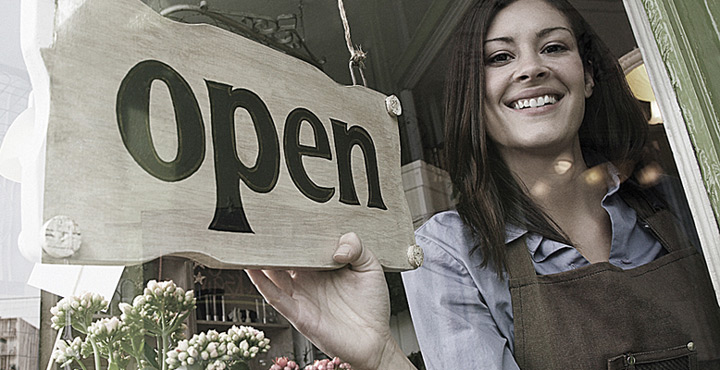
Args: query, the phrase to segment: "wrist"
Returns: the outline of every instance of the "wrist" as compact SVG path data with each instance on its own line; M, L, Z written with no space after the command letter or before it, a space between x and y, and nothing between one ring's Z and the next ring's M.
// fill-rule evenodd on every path
M394 338L390 337L386 343L380 357L380 362L377 368L371 370L385 370L389 369L400 370L417 370L400 348Z

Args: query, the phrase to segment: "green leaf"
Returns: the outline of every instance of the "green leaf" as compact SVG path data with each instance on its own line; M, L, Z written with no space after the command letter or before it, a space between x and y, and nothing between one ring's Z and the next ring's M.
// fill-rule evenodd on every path
M250 370L250 369L247 363L243 362L237 362L228 367L229 370Z
M179 366L178 370L201 370L204 368L203 365L199 364L200 363L196 363L192 365Z
M120 370L120 368L116 362L112 362L108 364L108 370Z
M172 322L171 332L174 331L179 328L181 324L185 321L190 314L192 312L188 311L185 311L187 312L184 312L180 315L175 317Z
M160 369L159 368L156 356L157 356L156 351L150 346L144 346L144 359L148 361L150 365L156 369Z

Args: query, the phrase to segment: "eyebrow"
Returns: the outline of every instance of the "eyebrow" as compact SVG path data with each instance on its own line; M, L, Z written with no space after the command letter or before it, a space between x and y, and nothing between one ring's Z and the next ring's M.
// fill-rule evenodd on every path
M539 39L544 37L553 32L558 31L563 31L563 30L567 32L571 35L573 35L572 31L566 27L560 26L556 26L558 27L554 27L546 28L541 30L536 33L536 38ZM485 40L484 44L491 42L500 42L511 43L515 40L513 38L508 36L503 36L505 37L501 37Z

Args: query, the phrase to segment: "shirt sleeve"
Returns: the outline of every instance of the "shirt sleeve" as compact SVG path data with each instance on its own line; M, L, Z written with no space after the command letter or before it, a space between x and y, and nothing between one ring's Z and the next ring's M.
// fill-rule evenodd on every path
M423 265L416 270L403 273L403 280L407 294L410 311L425 364L428 369L458 369L473 368L515 370L519 369L514 359L507 339L502 336L478 287L468 272L466 265L454 257L438 243L421 235L416 235L417 243L423 248L425 256ZM494 274L489 278L497 279Z

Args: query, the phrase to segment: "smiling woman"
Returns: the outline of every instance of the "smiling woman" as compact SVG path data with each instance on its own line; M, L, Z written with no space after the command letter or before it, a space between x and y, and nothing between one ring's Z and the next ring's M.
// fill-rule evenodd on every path
M491 138L502 150L505 160L512 160L508 157L513 148L523 153L536 150L564 151L578 141L577 131L582 120L586 98L592 94L593 79L589 73L584 73L583 63L578 53L578 47L568 21L550 5L543 2L537 2L530 4L511 4L507 10L517 7L517 11L510 11L499 14L492 23L484 43L485 65L485 100L484 111L488 124L488 132Z
M566 0L485 0L471 9L456 31L446 99L446 165L459 199L456 210L440 213L415 232L426 256L422 268L403 273L410 309L425 362L430 369L488 368L493 369L628 369L642 364L645 368L708 369L720 367L720 313L703 260L683 228L657 188L664 184L660 176L650 182L639 176L649 164L645 149L648 124L615 59L577 11ZM334 259L350 266L335 272L248 272L264 295L318 346L362 369L410 369L385 326L388 311L375 259L353 234L342 237ZM325 296L330 304L310 307L307 297Z

